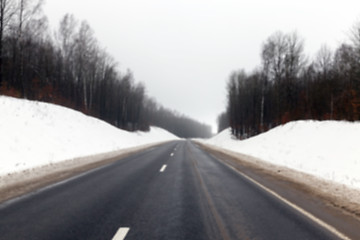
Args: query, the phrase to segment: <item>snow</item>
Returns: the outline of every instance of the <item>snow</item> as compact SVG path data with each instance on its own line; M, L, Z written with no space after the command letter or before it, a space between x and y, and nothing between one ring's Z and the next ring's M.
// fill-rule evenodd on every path
M85 115L79 112L63 107L51 104L8 97L0 96L0 177L7 174L22 171L52 164L67 160L126 149L153 143L179 139L172 134L160 128L152 127L148 133L136 132L132 133L118 129L100 120Z
M64 107L45 103L0 96L0 177L5 175L39 167L46 166L63 161L117 151L159 142L177 140L176 136L160 128L151 127L150 133L136 132L132 133L118 129L102 121ZM270 163L292 169L360 190L360 122L353 123L344 121L295 121L275 128L267 132L245 140L237 140L232 137L228 128L213 138L201 141L208 144L235 152L248 155Z
M325 180L345 185L352 188L360 189L360 122L332 121L294 121L275 128L269 131L246 140L235 140L231 135L229 128L209 140L203 140L202 142L235 152L251 156L272 164L278 165L292 169L318 177Z

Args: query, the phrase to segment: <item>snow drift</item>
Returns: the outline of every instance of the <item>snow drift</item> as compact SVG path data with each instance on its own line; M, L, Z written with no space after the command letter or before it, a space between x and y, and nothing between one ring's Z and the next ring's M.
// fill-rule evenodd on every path
M0 176L10 173L17 172L66 160L124 149L147 144L178 139L176 136L162 129L152 127L149 133L137 132L131 133L114 127L100 120L85 115L79 112L63 107L51 104L0 96Z
M231 136L230 129L225 130L216 136L203 142L232 151L252 156L263 160L270 163L290 168L319 177L323 179L346 185L352 188L360 189L360 122L355 123L342 121L295 121L275 128L267 132L245 140L236 140Z

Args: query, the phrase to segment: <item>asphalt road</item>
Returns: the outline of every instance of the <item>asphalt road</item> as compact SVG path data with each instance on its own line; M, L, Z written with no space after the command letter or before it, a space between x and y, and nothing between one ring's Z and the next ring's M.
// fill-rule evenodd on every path
M269 193L189 141L179 141L165 144L133 155L108 165L0 205L0 239L13 240L23 239L33 240L100 239L109 240L115 238L124 239L202 239L206 240L217 239L311 239L339 239L315 222Z

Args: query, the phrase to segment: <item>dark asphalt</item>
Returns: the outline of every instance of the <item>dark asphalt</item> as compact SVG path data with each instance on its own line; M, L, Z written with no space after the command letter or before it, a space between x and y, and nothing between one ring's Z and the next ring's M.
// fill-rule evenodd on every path
M189 141L178 141L169 143L141 152L80 176L7 203L0 205L0 239L9 240L33 240L100 239L111 240L120 227L130 227L126 239L194 239L198 240L225 239L301 239L337 239L331 234L288 206L247 180L236 172ZM165 163L167 166L164 172L159 171Z

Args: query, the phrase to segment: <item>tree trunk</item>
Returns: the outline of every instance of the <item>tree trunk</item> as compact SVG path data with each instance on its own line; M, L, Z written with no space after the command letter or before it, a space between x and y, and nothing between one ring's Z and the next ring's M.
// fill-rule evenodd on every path
M1 87L3 79L3 43L4 25L4 13L6 1L4 0L0 0L0 87Z

